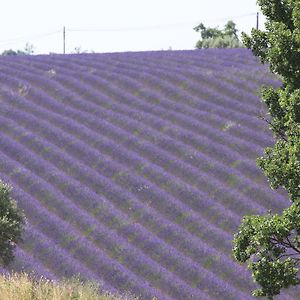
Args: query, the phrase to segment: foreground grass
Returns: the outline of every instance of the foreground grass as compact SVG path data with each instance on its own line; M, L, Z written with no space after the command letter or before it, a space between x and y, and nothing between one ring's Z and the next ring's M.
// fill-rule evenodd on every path
M21 274L13 274L9 276L0 276L0 300L129 300L138 299L133 297L125 296L123 297L110 294L111 293L100 292L99 286L95 283L90 282L84 283L75 278L58 282L53 282L46 279L32 280L27 274L23 273Z

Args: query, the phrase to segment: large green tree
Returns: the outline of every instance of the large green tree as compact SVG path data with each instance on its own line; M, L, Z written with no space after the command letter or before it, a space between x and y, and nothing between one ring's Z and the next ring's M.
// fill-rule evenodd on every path
M257 2L266 17L265 31L253 29L250 37L243 33L243 40L246 47L250 48L255 55L259 57L262 63L267 63L271 71L281 79L283 85L279 88L265 87L262 92L262 98L268 109L267 121L274 134L275 140L274 146L265 149L265 155L257 161L258 166L263 170L273 189L281 187L287 191L291 205L280 214L254 215L244 217L238 232L234 235L233 246L233 255L240 263L248 262L248 266L252 273L253 279L260 286L252 293L256 296L265 296L270 299L279 294L282 288L298 285L300 281L299 275L300 255L300 0L258 0Z
M17 243L21 241L21 236L23 228L25 224L25 216L17 207L16 201L11 198L11 187L7 184L0 181L0 265L6 266L12 261L14 257L14 253L13 253Z

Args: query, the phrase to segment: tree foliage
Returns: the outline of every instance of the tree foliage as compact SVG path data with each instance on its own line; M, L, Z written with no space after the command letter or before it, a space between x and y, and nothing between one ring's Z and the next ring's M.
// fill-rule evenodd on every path
M4 50L1 55L8 56L25 55L32 55L34 52L34 46L32 44L26 43L24 50L11 50L13 49Z
M235 48L243 46L239 40L237 33L236 24L232 21L228 21L225 26L223 30L216 28L205 27L203 23L201 23L193 29L197 32L200 32L201 36L201 40L196 43L196 48L200 49L203 48Z
M270 299L279 294L282 288L298 285L300 281L299 275L300 253L300 0L257 0L266 18L265 31L253 29L250 37L243 33L243 40L246 47L250 48L255 55L259 57L262 63L267 63L271 71L282 80L281 88L265 87L262 92L262 98L268 109L267 121L274 134L275 140L274 146L265 149L265 155L257 160L257 164L263 171L269 180L270 186L274 189L281 187L287 191L292 204L279 215L270 213L263 216L245 216L233 241L233 254L236 260L242 263L247 262L255 282L261 287L253 292L254 296L265 296Z
M226 37L207 38L208 39L199 40L196 44L196 48L200 49L205 48L203 49L210 48L238 48L242 47L242 45L239 40L234 37L230 36L224 36Z
M18 210L16 202L10 197L11 191L11 187L0 180L0 264L5 266L9 264L13 260L14 256L13 252L16 246L16 244L22 240L21 237L22 230L25 223L25 217L22 212Z

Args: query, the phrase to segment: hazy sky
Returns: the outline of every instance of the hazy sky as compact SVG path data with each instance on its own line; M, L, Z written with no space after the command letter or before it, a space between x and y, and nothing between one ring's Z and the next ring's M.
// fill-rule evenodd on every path
M52 52L61 53L63 49L63 27L66 26L66 53L73 52L75 47L79 47L83 50L92 50L98 52L136 51L170 49L193 49L200 35L192 29L201 22L208 26L222 28L227 21L231 19L236 23L239 31L249 32L256 24L256 13L258 9L255 0L145 0L50 0L3 0L1 4L0 17L0 52L6 49L23 49L27 41L35 46L35 53L47 53Z

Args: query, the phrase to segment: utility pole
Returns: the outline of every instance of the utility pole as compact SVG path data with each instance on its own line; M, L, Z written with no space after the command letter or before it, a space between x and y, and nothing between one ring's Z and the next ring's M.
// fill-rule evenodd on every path
M65 37L66 39L65 30L65 25L63 28L63 54L65 54Z
M258 31L259 27L259 12L257 12L256 19L256 28Z

